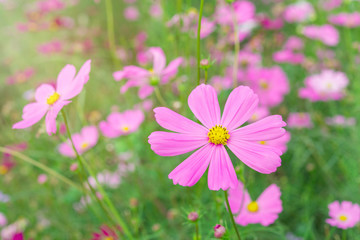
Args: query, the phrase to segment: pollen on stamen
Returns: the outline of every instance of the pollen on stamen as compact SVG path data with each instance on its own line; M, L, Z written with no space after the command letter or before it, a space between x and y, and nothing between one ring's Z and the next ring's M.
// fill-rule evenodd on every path
M221 144L226 145L228 140L230 137L230 135L227 129L221 125L215 125L214 127L209 130L208 134L209 142L213 143L213 144L217 145Z
M89 145L89 144L85 142L86 143L82 143L81 147L82 149L86 149Z
M342 216L339 216L339 220L344 221L348 220L346 219L348 218L344 215L340 215Z
M54 92L51 96L47 98L47 103L48 105L52 105L56 102L57 102L60 97L60 95L56 92Z
M256 201L252 201L254 202L249 203L247 207L248 211L251 212L255 213L256 212L259 210L259 206L257 202Z

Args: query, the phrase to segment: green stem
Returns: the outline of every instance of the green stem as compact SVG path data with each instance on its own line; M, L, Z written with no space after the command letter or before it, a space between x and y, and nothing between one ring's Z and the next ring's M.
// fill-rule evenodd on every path
M120 68L120 62L115 53L116 53L115 37L114 28L114 20L112 6L112 0L106 0L105 2L106 6L107 24L108 39L109 43L110 51L114 66L117 68Z
M224 191L224 196L226 203L228 211L230 215L231 221L236 233L238 240L241 240L241 238L236 225L233 214L231 210L230 205L228 200L228 196L227 191Z
M204 77L205 77L204 81L205 85L207 83L208 75L208 70L206 67L204 70L205 74Z
M69 139L72 145L72 147L75 153L80 165L85 166L86 169L89 173L95 180L97 187L99 190L105 202L108 206L110 211L113 215L117 222L120 226L124 232L128 239L133 239L133 237L129 230L127 226L118 213L113 204L104 190L102 186L98 181L96 175L87 163L82 156L80 156L73 142L72 137L66 115L63 109L61 110L64 120L64 121Z
M159 87L156 86L154 90L155 92L156 97L161 105L165 106L167 105L165 99L162 97Z
M199 15L198 27L197 32L197 68L198 82L198 86L200 83L200 39L201 23L203 10L204 0L201 0Z
M81 191L82 188L67 178L55 171L41 163L23 154L13 150L7 149L9 148L0 147L0 152L5 153L11 154L11 155L23 160L28 163L41 169L50 175L54 176L54 177L63 182L71 186L76 188Z
M231 8L232 12L232 16L234 27L234 45L235 51L234 56L233 75L233 88L236 88L237 86L237 81L238 63L238 57L240 49L240 45L238 33L238 29L234 7L232 6Z
M346 240L347 238L346 233L347 233L345 229L343 229L342 232L342 240Z
M195 224L195 228L196 240L200 240L199 232L199 228L198 221L196 221Z

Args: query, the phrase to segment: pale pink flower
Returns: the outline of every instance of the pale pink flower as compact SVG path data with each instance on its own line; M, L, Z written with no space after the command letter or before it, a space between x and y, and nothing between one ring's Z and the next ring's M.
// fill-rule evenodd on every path
M124 14L125 19L130 20L128 21L133 21L137 20L139 16L139 12L137 8L133 6L130 6L126 8L125 7Z
M302 32L307 38L318 40L329 46L336 46L339 42L339 34L336 28L331 25L326 24L321 26L311 25L304 27Z
M60 53L63 49L62 43L60 41L56 40L53 41L39 45L38 48L38 52L45 55L49 55L55 53Z
M48 179L46 174L40 174L37 179L38 183L40 184L44 184L47 180Z
M310 114L308 113L290 113L287 120L287 124L289 128L311 128L313 127L313 123L312 123Z
M308 2L303 1L287 6L287 7L284 12L284 19L288 22L292 23L295 22L299 23L300 22L304 22L310 19L314 14L314 9L312 5Z
M352 117L351 118L347 118L341 115L337 115L333 117L327 117L325 120L326 123L331 126L355 126L356 124L356 119Z
M29 67L24 70L15 72L15 74L7 78L7 82L6 83L10 85L15 84L27 82L35 73L35 71L33 68Z
M344 201L340 203L336 201L328 205L330 218L325 221L332 226L334 226L343 229L351 228L355 226L356 224L360 222L360 207L358 204L349 202L350 201Z
M264 226L267 226L275 222L279 215L283 210L282 206L282 202L280 198L281 194L280 189L275 183L266 188L262 194L258 197L256 201L253 201L249 195L248 191L244 190L243 184L240 182L236 188L229 190L229 202L231 210L234 214L236 223L240 225L245 226L251 224L260 224Z
M37 6L40 12L44 14L46 14L50 12L60 10L64 8L65 6L65 4L60 0L42 0L44 1L39 1L37 2Z
M115 138L123 135L127 135L131 133L136 131L144 120L144 115L142 111L140 110L128 110L122 113L116 112L111 113L107 118L107 121L103 121L99 123L99 127L103 135L110 138Z
M249 87L241 86L234 89L230 94L224 108L222 117L215 89L211 86L202 84L194 89L189 96L188 103L191 110L203 126L180 115L165 107L154 108L156 121L163 127L173 132L165 132L161 131L153 132L149 137L150 148L157 154L163 156L174 156L197 150L170 173L169 177L176 184L184 186L193 186L201 177L208 167L208 185L210 190L215 190L233 188L237 186L238 182L234 168L225 147L226 146L243 162L251 168L265 174L273 173L281 164L281 151L274 147L261 145L257 141L267 141L281 137L286 132L283 128L286 124L279 115L269 116L255 123L239 128L244 123L249 119L257 107L258 103L258 97Z
M128 79L128 81L123 85L121 89L121 93L125 93L129 88L134 87L139 87L139 91L138 94L141 99L143 99L150 95L154 90L154 86L167 83L169 80L177 74L178 68L183 61L183 57L179 57L170 62L166 68L166 58L164 53L162 49L158 47L153 47L148 50L151 55L153 60L153 68L149 69L145 69L135 66L127 66L121 71L114 72L113 76L116 81L119 81L123 79Z
M229 77L213 76L210 80L212 86L216 89L217 93L218 93L222 90L224 90L231 89L232 85L232 79Z
M341 13L334 15L332 15L328 18L329 22L333 24L347 27L352 28L360 26L360 13L358 12L355 12L351 13Z
M258 21L259 21L263 28L270 30L280 29L282 28L284 24L282 19L280 18L278 18L272 19L265 14L259 14L257 17Z
M56 122L56 118L62 108L71 102L69 100L78 95L82 90L84 85L88 80L91 67L91 60L87 60L76 75L76 68L72 65L66 65L59 74L57 79L56 88L48 84L42 84L36 89L35 96L36 102L28 104L24 107L22 116L23 120L13 125L13 129L20 129L27 128L38 122L46 115L45 121L47 133L51 135L57 131Z
M82 129L80 133L72 134L72 138L75 148L80 155L96 145L98 138L99 137L98 132L95 126L87 126ZM67 141L59 145L58 149L61 154L68 157L75 158L76 156L70 141L69 138Z
M302 50L304 46L303 40L301 38L293 36L289 37L284 46L284 49L293 50Z
M225 4L221 4L217 5L215 15L215 20L218 24L222 25L226 25L233 26L234 24L233 17L235 17L235 20L237 24L241 24L254 19L255 13L255 5L250 1L238 1L240 0L233 2L232 5Z
M243 68L253 67L260 66L261 64L262 59L260 54L249 52L251 51L241 50L238 55L238 59L239 65Z
M266 107L258 107L254 112L250 118L249 118L248 122L255 122L260 120L264 118L265 117L267 117L270 113L269 109Z
M281 63L300 64L304 62L305 58L304 54L300 53L294 53L293 51L285 49L274 53L273 56L273 60L276 62Z
M321 4L323 8L324 9L328 11L329 11L338 7L342 4L343 0L322 0L321 3Z
M224 235L226 231L225 227L219 224L217 224L216 226L215 224L214 231L214 237L217 238L222 238Z
M150 15L155 18L161 18L163 14L163 10L161 6L162 5L158 3L154 3L153 6L152 4L149 10Z
M337 72L332 70L324 70L319 74L310 76L305 79L305 88L299 89L299 96L302 98L306 98L312 101L319 101L338 100L344 97L346 88L349 82L348 78L346 77L345 73L341 72Z
M283 101L284 97L289 91L289 85L287 77L284 71L280 67L277 66L269 68L252 68L248 70L247 75L247 79L251 88L253 89L255 93L259 95L260 105L267 106L271 107L275 106L279 104Z
M201 25L200 38L204 38L211 34L211 33L215 31L215 22L209 20L205 17L203 17L201 21ZM197 29L196 30L197 32Z
M2 227L6 225L7 224L7 220L6 216L2 213L0 211L0 227Z

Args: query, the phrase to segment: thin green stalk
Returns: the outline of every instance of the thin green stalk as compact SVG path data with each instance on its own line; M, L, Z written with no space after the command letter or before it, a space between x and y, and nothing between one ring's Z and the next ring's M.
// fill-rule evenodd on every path
M195 228L196 240L200 240L199 230L199 226L197 220L195 223Z
M167 105L165 100L162 96L160 90L158 86L156 86L154 92L155 90L155 95L158 100L160 103L161 104L164 106L165 106Z
M201 23L203 10L204 0L201 0L199 15L198 27L197 32L197 68L198 82L198 86L200 83L200 39Z
M116 68L120 68L120 62L115 53L116 53L115 37L114 28L114 20L113 13L112 0L106 0L105 2L106 6L107 26L108 38L111 56L112 56L113 63Z
M238 240L241 240L241 238L236 225L233 214L231 210L229 202L228 197L227 191L224 191L224 196L226 203L228 211L230 215L231 221L236 233Z
M205 75L203 76L205 77L204 81L205 85L207 83L208 75L208 70L206 67L204 70Z
M101 184L100 185L95 174L87 163L84 159L84 158L80 156L73 142L72 137L66 115L63 109L61 110L64 120L64 121L69 139L72 145L72 147L75 153L80 165L83 165L89 173L95 180L98 188L105 202L108 206L110 211L113 215L117 222L120 226L124 232L128 239L133 239L133 237L127 226L118 213L113 204L104 190Z
M347 233L345 229L343 229L342 232L342 240L346 240L347 238L346 233Z
M234 46L235 50L234 57L233 74L233 88L236 88L237 86L237 82L238 62L238 57L240 49L240 46L238 28L234 8L233 6L231 7L232 11L232 16L234 27Z
M69 179L41 163L19 152L13 150L7 149L9 148L0 147L0 152L5 153L11 154L11 155L23 160L28 163L41 169L48 174L53 176L59 180L67 184L80 190L81 192L81 187L76 184Z

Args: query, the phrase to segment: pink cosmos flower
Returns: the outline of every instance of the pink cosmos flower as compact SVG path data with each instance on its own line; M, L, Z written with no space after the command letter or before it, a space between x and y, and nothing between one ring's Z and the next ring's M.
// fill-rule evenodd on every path
M280 67L276 66L271 68L253 68L249 69L247 75L247 79L251 88L259 95L260 103L261 105L266 106L272 107L277 105L282 102L284 97L289 91L289 85L287 77L283 70Z
M273 60L276 62L281 63L300 64L304 62L305 58L304 54L300 53L294 53L293 51L285 49L274 53L273 56Z
M325 221L332 226L334 226L343 229L351 228L355 226L356 224L360 222L360 207L358 204L354 204L348 201L344 201L340 203L336 201L328 205L330 218Z
M7 84L11 85L14 84L22 83L27 81L34 75L35 71L34 69L30 67L22 71L18 71L13 75L7 78Z
M2 213L0 211L0 227L2 227L6 225L7 224L7 220L6 216Z
M93 233L93 235L92 240L117 240L119 239L115 231L109 227L105 225L102 225L100 229L102 231L98 233Z
M37 4L38 8L40 12L46 14L50 12L60 10L64 8L65 6L65 5L62 1L58 0L44 0L42 1L38 1Z
M52 86L48 84L42 84L36 89L35 96L36 102L28 104L24 107L22 116L23 120L13 125L13 129L21 129L30 127L41 120L46 113L45 121L47 133L51 135L57 131L56 120L58 114L63 107L71 102L69 100L78 95L81 91L84 85L88 80L91 67L91 60L87 60L76 75L76 68L72 65L66 65L59 74L57 80L56 89Z
M343 0L322 0L321 3L321 4L323 8L324 9L328 11L329 11L338 7L342 4Z
M326 124L327 124L331 126L355 126L356 124L356 119L354 118L355 117L347 118L341 115L337 115L333 117L327 117L325 120Z
M82 154L94 146L95 146L98 140L98 132L95 126L87 126L82 129L80 133L73 134L72 137L74 144L75 147L77 151L80 155ZM68 139L67 141L59 145L58 149L61 154L68 157L74 158L77 156L76 155L72 147L70 140Z
M313 123L312 123L310 114L308 113L290 113L288 117L287 122L289 128L311 128L313 127Z
M303 1L287 6L287 7L284 12L284 18L286 21L291 23L296 22L302 22L306 21L314 15L314 10L312 5L308 2Z
M149 13L152 17L157 18L161 18L163 14L163 10L161 6L162 5L158 3L154 3L153 6L152 4L149 10Z
M258 107L254 112L250 118L249 118L248 122L255 122L262 119L270 114L270 112L268 108L266 107Z
M236 23L241 24L250 20L254 19L255 13L255 5L250 1L239 1L239 0L232 3L232 6L225 4L221 4L217 5L215 15L215 20L218 24L223 25L234 26L233 17L235 14Z
M331 25L326 24L321 26L311 25L304 27L303 31L302 32L307 38L318 40L329 46L336 46L339 42L339 34L337 30Z
M136 131L144 120L144 115L142 111L140 110L128 110L122 113L116 112L111 113L107 118L107 121L104 121L100 122L99 127L104 136L111 138L115 138L123 135L127 135L131 133Z
M263 28L270 30L280 29L282 28L284 24L282 19L280 18L278 18L272 19L265 14L259 14L257 17L258 21L259 21Z
M337 72L332 70L324 70L319 74L310 76L305 79L305 88L299 89L299 96L302 98L306 98L312 101L319 101L338 100L344 97L346 88L349 82L348 78L346 77L345 73L341 72Z
M340 13L336 15L331 15L328 20L329 20L329 22L333 24L347 27L352 28L360 26L360 13L358 12L354 12L352 13Z
M215 22L211 21L204 17L203 19L202 17L201 24L200 38L202 39L206 37L211 34L211 33L215 31Z
M125 19L130 20L128 21L133 21L137 20L139 16L139 12L137 8L133 6L130 6L126 8L125 7L124 14Z
M177 74L178 68L183 61L182 57L177 58L169 63L169 64L166 68L166 58L164 53L162 49L158 47L153 47L149 49L149 51L153 58L153 68L148 70L135 66L127 66L121 71L114 72L113 76L116 81L119 81L123 79L128 79L128 81L123 85L121 89L121 93L125 93L128 89L135 86L140 87L138 94L141 99L143 99L150 95L154 90L154 86L167 83L171 78Z
M38 52L45 55L48 55L56 53L60 53L63 49L62 43L60 42L61 41L55 40L53 41L39 45L38 48Z
M254 53L253 53L249 51L243 50L244 51L240 51L238 55L238 61L241 67L244 68L260 66L262 60L261 55Z
M242 183L240 182L236 188L229 190L229 202L231 210L235 215L235 219L236 223L240 225L245 226L249 224L260 224L264 226L267 226L275 222L279 215L283 211L282 205L280 188L275 184L270 185L258 198L256 201L252 201L249 193L245 190L244 194L244 188Z
M212 86L216 89L217 93L218 93L222 90L224 90L231 89L232 85L232 79L229 77L213 76L210 80Z
M289 37L284 46L284 49L293 50L302 50L304 46L304 44L301 38L295 37L296 36L292 36L290 37Z
M281 164L281 151L274 147L260 145L257 141L266 141L281 137L286 132L283 128L286 124L279 115L270 116L252 124L238 128L249 119L257 107L258 103L258 97L249 87L241 86L234 89L229 96L224 109L222 117L215 89L211 86L202 84L194 89L189 96L188 103L191 110L203 126L180 115L167 108L161 107L154 109L156 121L163 127L173 132L165 132L161 131L153 132L149 137L149 142L153 151L160 156L174 156L182 154L198 149L170 173L169 177L174 183L183 186L193 186L201 177L209 166L208 177L208 185L210 190L235 188L238 183L234 168L225 147L226 146L243 162L251 168L265 174L273 173Z
M39 175L37 180L39 184L44 184L47 180L48 179L46 174L41 174Z

